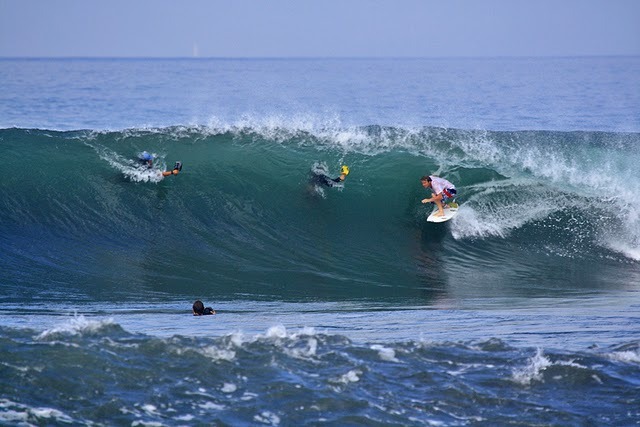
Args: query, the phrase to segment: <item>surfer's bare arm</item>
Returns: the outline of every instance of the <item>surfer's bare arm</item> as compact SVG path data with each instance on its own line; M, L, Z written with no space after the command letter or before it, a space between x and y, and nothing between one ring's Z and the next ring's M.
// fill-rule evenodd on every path
M181 171L178 169L174 169L171 171L166 171L162 172L162 175L166 177L167 176L176 175Z
M442 199L442 194L437 194L439 195L432 194L432 196L431 198L423 199L422 202L423 204L433 202L435 202Z
M177 161L172 171L166 171L162 172L162 176L167 177L165 176L176 175L182 170L182 163L181 161Z

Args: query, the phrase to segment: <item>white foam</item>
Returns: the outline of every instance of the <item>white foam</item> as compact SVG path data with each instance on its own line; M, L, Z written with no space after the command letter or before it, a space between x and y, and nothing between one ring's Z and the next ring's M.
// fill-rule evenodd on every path
M286 327L282 325L276 325L269 328L266 333L266 337L269 338L278 338L282 339L287 337L287 334Z
M21 422L26 423L31 419L35 417L41 422L43 419L70 424L74 422L74 420L63 412L56 409L44 407L30 407L26 405L14 402L7 399L0 399L0 421L11 423L16 423Z
M43 367L35 366L19 366L11 364L4 362L0 362L0 365L8 367L8 368L16 370L24 373L25 372L29 372L27 371L33 370L37 372L41 372L43 371Z
M305 359L316 356L318 341L314 337L316 333L314 328L310 327L305 327L296 333L288 333L286 329L283 325L277 325L269 328L266 333L265 338L280 340L287 338L292 340L292 348L288 347L284 348L284 353L292 357ZM306 341L307 347L300 347L295 344ZM261 339L258 335L255 339ZM281 345L284 343L280 343L277 345Z
M381 345L376 344L371 346L371 349L378 351L378 354L381 359L381 360L393 362L399 362L399 361L395 356L395 352L393 349L385 347Z
M418 424L427 425L435 427L439 427L447 425L446 423L442 421L426 419L413 417L409 417L408 419L413 422Z
M271 425L275 426L280 424L280 420L279 416L278 416L272 412L268 411L264 411L259 414L260 415L255 415L253 419L258 422L265 424Z
M355 369L357 370L351 370L344 374L336 380L336 382L345 384L358 382L363 372L360 370Z
M198 405L200 408L208 410L215 410L220 411L225 409L226 407L223 405L218 404L208 401L210 402L203 403Z
M512 376L512 380L517 383L524 385L528 385L533 381L538 381L542 380L542 372L548 367L552 365L551 361L543 355L543 349L538 348L535 356L529 359L529 364L521 369L515 369Z
M150 182L157 183L164 179L162 171L166 170L166 165L164 162L163 155L158 153L151 153L154 158L155 168L149 168L140 164L132 158L126 158L120 155L113 150L109 148L94 142L87 142L86 140L84 144L94 149L101 159L107 162L110 166L119 171L127 178L135 182ZM124 137L127 137L127 132L137 132L137 130L124 131Z
M512 377L513 381L523 385L528 385L535 381L543 381L543 373L549 366L568 366L580 369L587 369L587 367L575 362L574 360L552 362L546 357L545 357L541 348L538 348L535 356L529 359L529 364L523 368L514 370ZM553 379L558 380L562 378L562 376L554 376Z
M476 193L460 206L458 216L453 219L455 225L452 229L453 237L457 239L468 238L482 238L492 236L504 238L513 231L530 222L547 217L556 210L564 208L563 204L553 200L552 196L537 191L531 182L519 180L504 180L474 187Z
M203 355L215 361L230 361L234 360L236 356L236 352L230 349L220 348L215 346L211 346L200 350Z
M177 421L189 422L194 420L196 416L189 414L178 416L173 418Z
M303 354L314 355L317 347L316 330L312 327L302 327L298 332L289 332L284 325L278 324L268 328L264 334L258 334L252 337L248 337L242 331L235 332L228 335L229 341L229 346L226 350L232 351L231 347L240 348L247 343L252 343L266 339L276 341L276 344L281 345L280 340L289 339L295 342L306 340L309 345L306 350L298 350Z
M304 359L310 358L315 356L316 354L318 343L315 338L309 338L307 341L307 346L303 348L299 348L295 347L291 349L285 349L285 354L295 358Z
M640 243L633 241L625 241L623 236L615 237L608 235L604 244L604 245L613 251L618 253L632 260L636 261L640 261ZM627 240L629 237L627 234Z
M243 344L245 341L245 337L243 333L238 331L232 333L228 336L230 344L236 348L240 348Z
M113 167L121 172L126 177L132 181L137 182L149 182L158 183L164 179L162 172L166 167L162 165L161 170L154 168L149 168L137 164L133 164L117 155L114 155L118 158L102 157L102 159L108 162Z
M253 393L249 392L245 392L240 399L240 400L245 401L253 400L257 398L260 395Z
M142 426L151 427L161 427L165 425L160 422L152 421L137 420L132 422L132 427Z
M206 126L199 129L203 134L216 135L227 133L236 134L254 134L263 139L283 143L294 139L303 145L313 142L314 146L319 149L326 148L338 149L344 152L357 152L370 155L378 154L399 147L412 147L405 138L396 138L398 133L403 135L415 133L406 129L393 131L393 136L388 129L383 128L379 135L373 136L365 127L348 125L342 122L341 118L335 114L323 115L295 113L297 114L273 114L269 115L245 114L233 121L225 121L217 117L211 117Z
M45 339L54 334L60 334L79 335L85 332L95 332L104 326L115 325L113 318L98 320L90 320L81 315L73 315L75 316L62 324L53 328L43 331L35 339Z
M236 391L237 390L237 386L235 384L231 383L224 383L222 388L221 389L222 392L225 393L232 393Z
M610 354L609 353L609 357L614 360L623 362L628 363L640 363L640 351L626 351L614 352Z
M159 416L160 414L158 413L157 408L155 405L149 404L143 404L141 407L141 408L146 414L154 416Z

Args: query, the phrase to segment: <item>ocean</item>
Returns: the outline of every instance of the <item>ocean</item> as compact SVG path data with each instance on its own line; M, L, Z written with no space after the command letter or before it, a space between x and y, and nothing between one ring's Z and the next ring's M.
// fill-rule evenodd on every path
M640 421L640 57L582 57L578 58L300 59L0 59L0 151L4 165L0 182L0 425L175 426L185 425L356 426L632 426ZM428 195L419 182L425 173L445 177L458 188L459 215L446 224L426 223L431 207L419 202ZM351 169L345 181L334 187L319 186L312 177L321 171L334 179L344 163ZM191 305L198 299L217 310L216 316L192 316ZM136 160L144 150L155 155L152 169ZM179 175L162 177L178 160L184 165Z

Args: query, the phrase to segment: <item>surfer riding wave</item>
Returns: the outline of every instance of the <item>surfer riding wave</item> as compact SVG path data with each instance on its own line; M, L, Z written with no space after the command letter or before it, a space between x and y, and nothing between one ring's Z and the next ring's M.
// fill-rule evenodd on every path
M424 175L421 179L422 186L426 189L432 189L432 197L421 200L423 204L430 203L434 203L438 208L438 212L433 216L444 216L444 205L452 201L457 194L457 191L454 185L446 179L435 176Z

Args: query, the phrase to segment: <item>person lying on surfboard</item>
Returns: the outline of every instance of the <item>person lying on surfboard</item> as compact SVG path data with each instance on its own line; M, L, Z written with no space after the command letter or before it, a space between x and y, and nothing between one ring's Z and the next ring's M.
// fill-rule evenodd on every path
M444 216L444 206L456 196L457 192L454 185L445 179L435 176L431 176L425 175L420 179L423 187L426 189L431 189L432 193L432 197L421 200L423 204L430 203L435 203L438 208L438 213L434 216Z
M141 165L145 166L150 169L153 167L153 161L156 157L146 151L144 151L138 155L138 161ZM177 161L174 166L174 168L170 171L165 171L161 172L162 176L164 177L172 175L177 175L181 171L182 165L181 161Z

